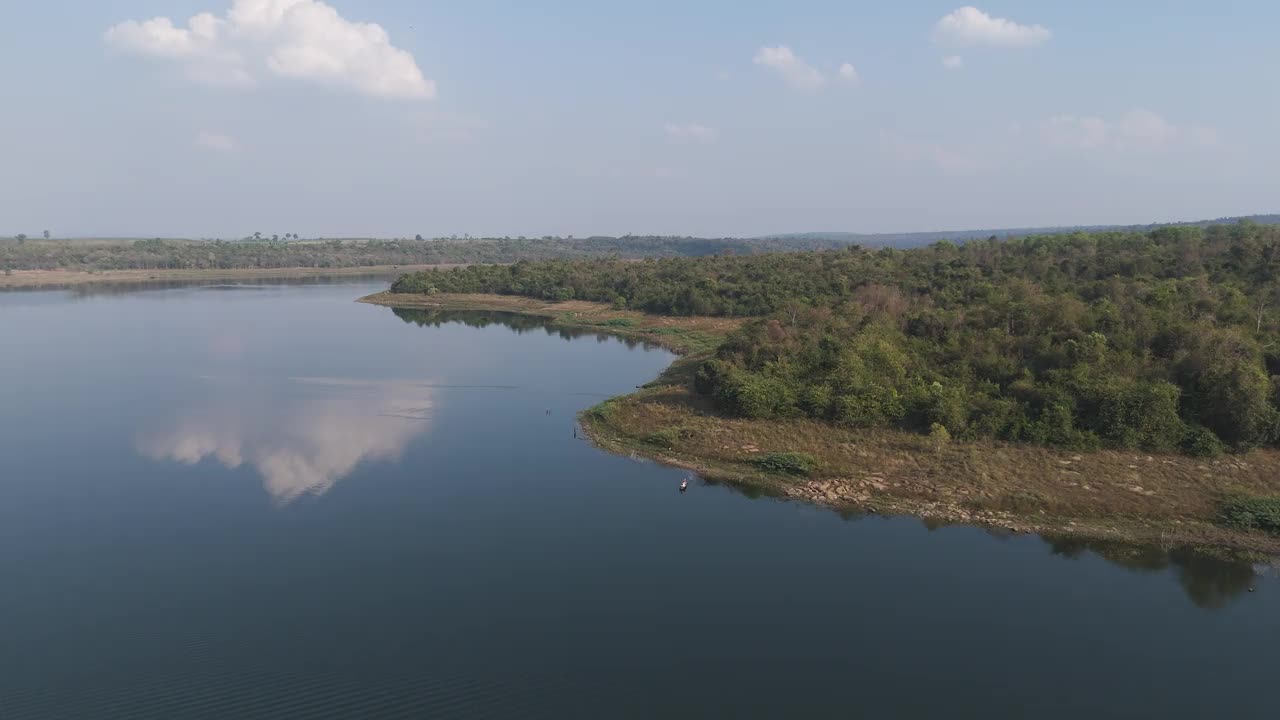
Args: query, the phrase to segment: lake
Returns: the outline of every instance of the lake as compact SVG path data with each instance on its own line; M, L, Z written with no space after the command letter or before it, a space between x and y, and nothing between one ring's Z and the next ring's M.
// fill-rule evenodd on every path
M605 453L574 437L576 412L655 377L672 359L667 352L610 338L551 330L528 318L403 312L352 302L385 282L185 286L96 294L92 291L0 293L0 718L873 717L1275 717L1271 675L1280 660L1280 589L1271 567L1219 561L1184 551L1133 551L957 527L932 527L911 518L859 518L696 481L681 495L682 471Z

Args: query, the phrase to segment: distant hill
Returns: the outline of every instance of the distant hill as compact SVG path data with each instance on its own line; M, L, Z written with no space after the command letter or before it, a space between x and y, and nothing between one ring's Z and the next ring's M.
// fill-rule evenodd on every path
M1033 235L1045 235L1078 232L1123 231L1141 232L1163 227L1185 226L1192 227L1206 227L1211 225L1234 224L1244 221L1267 225L1280 224L1280 214L1266 214L1195 221L1138 225L1089 225L1025 228L978 229L970 230L864 234L844 232L825 232L795 233L761 236L761 240L812 246L834 243L855 244L872 247L915 247L928 245L943 240L961 242L973 239L1023 237Z

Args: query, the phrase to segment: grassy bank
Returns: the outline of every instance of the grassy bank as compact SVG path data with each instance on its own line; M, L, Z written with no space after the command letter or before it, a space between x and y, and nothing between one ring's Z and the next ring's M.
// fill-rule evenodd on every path
M519 297L484 295L397 295L382 293L361 300L392 307L506 311L543 317L555 325L588 329L657 342L683 355L661 377L628 396L612 399L582 414L583 426L598 445L613 452L636 453L755 491L856 512L913 515L939 522L980 525L1012 531L1169 546L1188 545L1280 554L1280 537L1225 527L1215 522L1225 497L1280 495L1280 451L1263 450L1211 459L1117 451L1078 453L996 442L960 443L898 431L861 431L803 419L754 421L723 416L691 390L691 376L699 363L738 323L720 318L661 317L615 310L604 304L578 301L555 303ZM797 456L806 460L786 473Z
M57 270L15 270L0 274L0 289L30 289L53 288L102 283L137 283L214 280L261 280L318 277L332 277L373 275L390 277L409 271L414 271L437 266L384 266L332 268L203 269L187 270L115 270L93 271Z

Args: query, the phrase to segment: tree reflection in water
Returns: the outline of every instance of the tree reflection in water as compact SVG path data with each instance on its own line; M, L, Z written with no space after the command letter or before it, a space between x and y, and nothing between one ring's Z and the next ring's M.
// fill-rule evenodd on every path
M499 325L509 328L517 334L542 331L551 336L557 336L567 341L585 337L594 337L599 341L621 341L629 348L653 345L628 337L620 336L609 333L555 325L549 318L501 311L469 310L429 310L393 308L394 314L404 322L421 327L438 327L448 324L462 324L476 329Z
M1114 542L1055 537L1043 537L1053 554L1069 558L1078 558L1090 552L1118 566L1137 572L1159 572L1172 571L1192 602L1198 607L1206 609L1219 609L1225 607L1234 599L1253 587L1258 577L1253 564L1244 560L1210 555L1187 548L1164 549L1154 546L1137 546Z

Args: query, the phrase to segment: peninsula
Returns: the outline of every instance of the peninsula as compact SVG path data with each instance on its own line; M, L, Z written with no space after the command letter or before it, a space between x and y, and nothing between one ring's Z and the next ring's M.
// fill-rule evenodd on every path
M640 453L749 488L859 512L902 514L1023 531L1118 540L1280 552L1280 455L1275 373L1280 372L1280 324L1272 281L1280 263L1280 232L1268 226L1245 224L942 243L912 250L860 249L622 262L613 260L522 262L410 273L367 302L425 309L493 309L543 316L546 322L655 341L684 354L662 377L631 395L609 401L583 414L584 426L603 448Z

